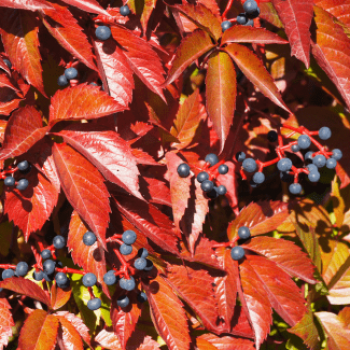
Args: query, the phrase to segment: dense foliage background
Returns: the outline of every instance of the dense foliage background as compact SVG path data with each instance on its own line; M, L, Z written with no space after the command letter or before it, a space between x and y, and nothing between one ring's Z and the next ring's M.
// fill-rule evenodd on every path
M314 349L350 350L350 173L349 151L350 129L350 0L284 0L258 1L260 15L244 15L243 0L131 0L127 2L102 0L0 0L0 168L1 172L0 235L0 349L36 350L67 349L190 350ZM216 187L210 192L199 182L197 176L204 171ZM138 236L131 249L122 235L128 229ZM106 284L106 272L111 270L120 282ZM204 160L212 152L220 157L216 166ZM242 240L238 229L248 226L251 237ZM327 137L320 134L319 128L328 127L333 136ZM90 246L83 238L88 231L93 233ZM138 269L148 250L147 267ZM177 171L180 164L188 164L183 173ZM318 153L317 162L328 162L311 168ZM243 162L239 155L256 161ZM85 282L96 275L97 282ZM302 145L312 140L310 148Z

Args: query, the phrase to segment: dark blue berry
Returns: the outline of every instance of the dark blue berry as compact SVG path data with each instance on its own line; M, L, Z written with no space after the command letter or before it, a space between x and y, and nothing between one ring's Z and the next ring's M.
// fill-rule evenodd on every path
M53 260L49 259L50 260L46 260L43 264L43 269L44 273L48 274L46 275L52 275L50 274L54 273L56 267L56 263Z
M94 82L93 82L88 85L97 86L98 86L98 84Z
M23 160L25 161L22 161L19 163L17 165L18 170L22 171L26 171L28 169L29 165L28 161L27 160Z
M310 172L317 171L318 171L318 168L313 164L309 164L308 163L307 168Z
M130 13L130 10L128 6L129 5L125 5L121 7L120 8L120 14L125 17L126 15L127 17Z
M329 169L334 169L336 166L337 165L337 161L333 158L328 158L330 159L327 159L326 163L326 167Z
M16 187L18 190L23 191L28 187L29 183L27 179L20 179L17 184Z
M253 19L249 19L245 25L246 26L254 26L254 22Z
M57 79L57 83L58 85L63 87L64 86L68 85L69 82L66 76L65 75L64 73L63 75L59 76L58 81Z
M290 172L281 172L280 174L280 178L282 182L284 182L288 183L293 181L294 180L294 176L290 174L288 173Z
M64 74L67 79L69 80L76 79L78 75L78 71L74 68L73 67L71 68L66 69Z
M140 258L136 259L134 263L134 267L138 270L142 270L146 267L147 263L146 259L144 258Z
M216 192L217 187L214 187L213 190L209 191L211 192L206 193L206 194L209 198L214 199L218 197L219 195L217 191Z
M249 13L254 13L258 8L258 3L257 5L256 1L252 0L250 0L246 1L243 5L243 8L246 13L251 14Z
M254 189L258 187L259 185L260 184L256 184L253 180L252 178L250 181L250 186Z
M5 186L9 186L11 187L15 185L15 179L11 176L7 176L4 180L4 184Z
M85 287L91 287L97 283L97 279L95 275L92 273L88 273L84 275L82 279L82 282Z
M268 141L272 142L276 142L278 138L278 135L276 131L272 130L271 130L267 133L267 137Z
M12 64L8 59L4 58L3 59L3 60L7 67L10 69L12 68Z
M210 154L208 154L205 158L205 162L209 162L210 166L212 166L216 165L219 161L219 159L217 155L212 153Z
M341 159L343 155L341 150L339 149L335 149L332 151L332 155L331 157L338 161L339 160Z
M322 127L321 129L320 127L318 134L320 138L320 139L324 140L328 140L332 135L332 133L330 129L331 128L326 127Z
M94 244L96 241L97 240L95 235L92 232L88 231L84 234L83 238L83 242L86 246L90 246Z
M223 175L227 174L229 170L228 166L225 164L223 164L218 167L218 172Z
M138 251L138 256L143 258L147 258L148 254L149 254L147 250L148 249L142 248L141 247Z
M225 21L221 23L222 31L223 32L224 32L228 29L231 28L233 24L229 21Z
M121 296L117 299L117 305L121 307L122 308L124 308L128 306L130 302L129 298L125 295Z
M55 279L57 283L57 284L61 285L65 285L67 283L68 279L67 275L66 274L62 272L58 272L55 277Z
M243 169L248 172L251 173L256 171L257 167L256 161L254 159L250 158L246 158L243 162L242 165Z
M209 175L208 173L203 171L203 172L198 173L197 177L197 181L200 183L209 179Z
M136 286L134 278L130 276L130 279L128 279L124 278L120 279L119 284L120 288L124 289L125 290L130 291L136 288L134 287Z
M150 260L146 259L147 263L146 268L145 266L144 271L151 271L153 268L153 262Z
M308 151L305 155L304 157L305 161L312 161L313 159L313 153L312 151Z
M300 148L301 149L305 149L309 148L311 144L311 140L310 140L309 136L305 135L300 135L297 141L297 143Z
M204 180L206 181L203 181L201 185L201 189L205 192L211 192L209 191L213 190L214 186L213 182L209 180Z
M260 9L258 6L257 10L251 13L247 14L247 18L248 17L251 19L257 18L260 14Z
M254 182L254 183L259 184L263 183L265 181L265 177L264 173L260 172L256 172L253 176L253 178L252 178Z
M57 287L62 288L60 289L64 289L69 288L70 284L70 281L68 277L65 283L61 283L57 282Z
M277 167L279 170L284 172L290 170L292 167L292 161L288 158L283 158L279 160L277 164Z
M238 246L234 247L233 247L231 251L231 256L233 260L237 261L242 259L245 255L245 251L242 247Z
M11 269L5 269L2 273L2 279L5 280L5 279L13 277L15 274L13 270Z
M109 27L105 26L100 26L96 28L95 34L97 38L98 39L102 41L108 40L111 36L111 31Z
M246 158L246 154L243 152L237 152L235 158L236 156L236 160L239 162L243 162Z
M311 182L315 182L319 181L320 177L320 173L317 171L312 171L308 174L308 178Z
M132 246L124 243L120 246L119 250L122 255L127 255L131 254L133 249Z
M50 274L48 274L44 272L43 274L43 278L46 280L44 281L51 282L54 280L54 273Z
M296 144L292 145L291 148L292 152L294 152L295 153L300 151L300 147Z
M241 226L238 230L238 234L239 238L243 239L247 239L251 237L251 234L249 228L245 226Z
M27 263L22 261L17 264L15 272L17 276L22 277L24 277L28 272L28 270L29 268Z
M62 236L58 235L56 236L55 236L53 240L53 244L56 249L61 249L65 247L66 243L66 241L64 237Z
M112 285L116 283L117 279L114 273L114 270L111 270L109 271L105 274L103 278L104 282L108 285Z
M190 174L190 168L188 164L184 163L183 163L179 165L177 169L178 175L183 178L185 178L189 176Z
M89 309L93 311L99 309L101 306L101 300L98 298L93 298L88 301L87 306Z
M44 278L44 274L43 271L34 271L33 273L33 277L36 281L40 281Z
M246 24L248 20L246 14L244 13L242 13L238 15L236 19L238 24L243 25L245 25Z
M148 299L146 294L142 292L139 294L138 293L137 300L141 303L143 303L147 301L147 299Z
M298 183L294 183L289 186L289 190L291 193L297 195L295 194L300 194L302 190L302 186Z
M215 191L216 191L218 195L225 195L227 192L227 188L223 185L221 185L217 187L216 186Z
M324 155L320 154L316 155L313 159L313 164L317 166L319 168L320 168L326 165L326 159Z
M137 237L136 233L132 230L127 230L123 233L122 238L123 242L126 244L130 245L136 242Z

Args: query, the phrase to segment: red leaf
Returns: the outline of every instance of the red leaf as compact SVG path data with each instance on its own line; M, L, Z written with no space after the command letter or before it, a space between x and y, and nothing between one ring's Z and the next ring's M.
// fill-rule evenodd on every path
M125 54L130 67L143 83L152 91L161 97L165 101L162 89L160 86L164 81L164 77L165 73L160 58L153 49L151 44L138 36L137 36L130 31L119 27L112 27L111 29L113 37L124 49L123 53Z
M99 3L95 0L62 0L66 3L71 6L77 7L81 10L86 12L109 16L109 13L102 8Z
M291 113L290 111L283 101L279 91L272 77L268 72L260 59L250 50L243 45L235 44L234 43L227 46L225 50L232 58L243 73L254 85L259 88L261 92L273 102L280 107Z
M10 75L11 75L11 71L7 65L5 63L2 57L0 55L0 68L4 70L4 71Z
M118 196L117 198L114 197L116 205L121 213L127 220L144 234L148 238L163 249L177 255L179 251L178 246L178 237L176 237L173 224L168 217L152 205L148 205L135 198Z
M289 215L289 212L287 204L282 202L277 201L273 202L271 201L269 202L260 202L256 203L252 202L247 206L242 209L240 213L229 225L227 232L229 239L232 240L237 234L238 228L242 226L246 226L250 228L251 234L253 236L259 235L273 231L287 219Z
M5 299L0 299L0 327L1 331L0 336L0 348L1 350L8 345L8 341L10 337L12 337L13 333L12 331L12 327L15 326L12 315L11 310L10 312L11 307L8 302L7 299L3 298Z
M314 0L315 4L320 7L334 16L339 20L348 26L350 25L350 4L348 0L341 0L336 2L333 0Z
M108 226L110 209L109 200L109 194L104 182L103 178L95 167L91 163L65 143L59 144L56 143L53 148L53 155L57 168L62 187L65 194L72 206L95 234L97 236L103 247L106 247L105 240L106 230Z
M219 337L213 334L208 333L200 336L199 339L202 339L207 341L212 344L219 350L253 350L255 349L253 343L249 340L232 337L227 336L221 337Z
M92 47L77 21L67 7L54 3L52 3L54 10L47 10L43 9L43 13L46 15L43 19L43 23L50 33L60 44L64 48L75 57L88 67L96 71L97 69L93 59Z
M137 163L143 165L153 165L158 166L162 164L157 163L151 155L145 152L144 152L140 149L138 149L132 148L132 153L136 159Z
M270 330L270 326L272 323L272 311L267 292L261 287L261 281L248 261L249 260L245 260L239 265L240 275L240 279L243 293L239 290L240 294L239 295L244 309L246 309L248 313L247 315L249 318L255 334L255 345L258 350L263 341L264 341Z
M56 284L53 284L51 290L51 300L52 310L56 310L60 308L66 304L69 301L72 291L70 288L64 290L56 286Z
M314 267L310 259L306 253L302 252L301 248L295 245L293 242L282 239L278 239L270 237L255 237L248 243L241 246L262 255L263 255L275 263L293 277L299 278L311 284L314 284L318 281L313 278Z
M177 171L178 166L183 163L182 159L172 152L167 152L166 157L167 165L169 174L170 190L172 204L172 208L175 226L180 230L179 224L182 217L185 211L188 206L188 201L190 197L191 178L189 177L184 178L180 177Z
M102 78L104 89L121 105L127 110L129 103L131 103L134 86L133 72L130 67L127 59L124 53L115 43L112 39L104 42L95 41L95 45L97 54L99 70Z
M236 175L236 171L237 163L234 163L230 161L225 163L228 167L229 169L228 173L224 175L220 174L217 177L217 181L220 185L224 185L225 186L227 190L226 197L228 199L229 203L232 208L237 208L238 206L238 195L237 191L238 187L238 179Z
M350 83L348 80L350 69L350 47L349 49L350 40L345 33L342 27L336 23L333 17L328 13L315 5L314 9L315 15L314 19L317 26L316 37L316 41L312 43L312 53L320 67L325 71L328 76L336 86L348 107L350 107Z
M0 288L8 289L16 293L24 295L33 299L35 299L45 304L49 307L51 306L51 302L49 297L47 293L43 290L35 283L27 279L20 277L13 277L4 280L0 282Z
M150 198L149 199L144 195L146 199L150 201L151 203L155 203L168 206L171 207L171 202L170 191L168 187L165 182L158 180L154 178L149 178L144 176L143 179L148 184L147 189L149 193Z
M14 91L20 96L22 96L22 94L20 90L14 85L15 83L8 74L1 72L0 73L0 88L5 88L10 89Z
M78 151L94 165L95 165L106 179L116 184L135 196L144 199L139 192L138 176L139 172L136 160L127 141L121 138L116 132L104 129L99 127L94 124L76 124L62 130L58 135L62 136L64 140Z
M60 347L61 350L69 350L73 349L82 350L84 349L83 342L78 331L75 328L66 318L62 316L58 316L57 319L58 319L60 324L60 328L58 332L58 343Z
M6 116L10 115L12 111L18 108L21 101L21 99L14 99L14 100L7 102L0 102L0 115L2 115Z
M5 132L5 139L1 149L0 159L3 160L9 158L18 156L26 152L38 141L45 136L48 129L47 127L43 128L42 125L42 118L39 112L33 106L27 106L14 112L8 121Z
M0 120L0 143L3 144L4 140L4 136L6 127L8 122L5 120Z
M149 336L148 336L143 332L138 330L137 332L133 334L133 336L128 344L128 349L133 350L159 350L160 346L158 343Z
M222 329L219 325L219 316L217 302L213 290L213 286L214 280L206 270L195 270L187 266L172 266L168 268L168 274L167 281L172 287L186 302L196 313L209 331L218 332Z
M6 7L16 9L35 11L40 10L44 8L52 8L52 4L44 0L1 0L0 2L0 6L2 7Z
M104 348L112 350L118 350L122 349L121 346L120 342L117 336L113 331L109 331L105 329L102 329L95 338L94 340L97 342Z
M40 61L41 59L39 50L38 29L38 22L32 14L26 11L20 10L2 9L1 33L2 37L2 41L7 55L11 57L11 61L15 67L27 81L41 92L45 96L42 77L42 69Z
M276 34L263 28L250 27L236 25L232 27L225 31L222 38L221 45L232 42L239 43L241 42L246 43L271 44L288 44L288 41L287 41Z
M310 60L310 34L309 30L313 16L313 0L272 0L273 5L277 11L279 17L283 24L291 46L292 51L290 55L295 56L303 62L307 68L309 68Z
M40 173L36 169L32 169L30 173L25 178L30 182L28 187L25 191L20 191L16 189L4 191L4 212L8 214L9 220L11 221L22 230L26 241L28 241L30 234L31 233L41 229L50 216L58 200L58 193L55 187Z
M127 349L126 345L132 334L135 330L138 320L141 314L141 308L139 308L136 298L136 294L129 294L130 302L128 307L123 309L116 305L116 299L120 296L124 294L124 291L119 291L113 297L114 301L111 308L111 318L115 334L118 336L122 349Z
M283 25L276 11L271 2L260 2L260 13L259 18L261 18L266 21L272 24L278 28L283 28Z
M237 92L236 81L236 74L234 66L229 56L224 52L215 52L209 57L208 64L208 70L206 78L207 109L214 128L220 140L221 145L220 152L222 151L233 120L236 103L236 96Z
M159 276L148 285L141 283L147 295L150 306L151 316L155 327L160 336L161 336L170 350L189 350L190 346L190 341L188 325L188 320L184 310L183 305L179 299L174 293L168 284Z
M145 0L144 3L143 9L140 21L143 29L146 34L149 21L156 6L157 2L157 0Z
M69 87L62 90L58 90L51 100L50 113L50 124L52 125L59 121L66 120L97 119L126 109L98 87L84 84L81 84L74 87Z
M268 295L271 305L275 310L289 325L293 326L301 320L306 312L305 301L301 293L301 291L297 286L285 272L277 267L276 264L262 257L258 256L248 255L247 259L262 283Z
M178 47L175 54L175 58L172 63L166 82L163 84L166 85L171 84L174 80L178 78L184 70L198 58L208 51L214 47L210 37L205 31L199 29L196 30L181 41L181 43Z

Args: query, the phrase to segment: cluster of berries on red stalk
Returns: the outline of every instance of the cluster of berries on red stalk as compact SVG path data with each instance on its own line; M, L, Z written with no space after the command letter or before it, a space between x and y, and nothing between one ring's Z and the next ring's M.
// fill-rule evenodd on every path
M253 26L254 24L254 18L257 18L260 14L260 9L258 6L257 2L253 0L248 0L243 3L243 8L245 12L238 15L236 19L237 24L248 26ZM224 32L228 29L233 26L232 22L229 20L227 20L222 22L221 26L222 28L223 33Z
M245 181L247 178L245 172L254 174L251 180L251 186L255 187L265 181L265 176L263 172L263 168L277 163L277 167L280 172L280 177L283 182L293 182L289 187L289 191L296 196L302 192L302 187L299 181L299 174L306 173L310 182L317 182L320 178L320 174L318 169L325 166L329 169L333 169L337 166L337 161L342 158L342 152L338 149L334 149L333 151L329 151L316 140L313 136L317 136L322 140L328 140L332 134L330 129L324 126L317 131L310 131L302 126L298 127L294 127L287 125L283 125L278 129L279 133L271 129L267 135L269 142L279 142L276 148L277 158L266 162L256 161L252 158L246 158L245 152L238 152L236 155L237 162L242 162L241 176ZM286 156L285 151L295 153L302 151L306 152L304 155L305 166L302 168L296 168L293 164L291 159ZM300 134L297 140L284 145L283 140L291 137L295 134ZM280 131L281 127L292 131L289 135L283 136ZM312 151L308 148L313 144L317 149L317 151Z
M23 178L17 181L15 179L12 175L16 172L18 171L23 174L27 174L30 171L31 167L27 160L24 160L20 162L14 167L10 166L10 167L6 169L2 169L0 172L1 179L4 179L4 183L6 190L10 189L15 186L18 190L23 191L28 187L29 183L28 179Z
M201 183L201 189L206 193L209 198L215 198L220 195L224 195L228 192L224 185L215 186L213 181L218 173L224 175L228 173L229 169L227 165L222 162L220 162L218 156L212 153L205 156L206 167L203 171L199 172L196 178L199 183ZM189 176L191 170L189 164L183 163L178 166L177 170L179 177L185 178Z
M56 259L55 250L64 248L66 245L66 240L62 235L56 235L51 246L44 248L42 242L38 241L41 251L40 255L35 249L33 251L36 258L35 270L32 277L37 281L42 281L43 279L48 282L55 280L58 287L64 289L70 287L70 280L67 276L67 273L83 274L82 281L83 285L88 288L91 297L86 306L91 310L98 310L101 306L101 300L95 297L93 292L92 287L97 284L97 278L95 274L65 267ZM132 244L135 243L137 236L135 232L131 230L127 230L122 234L116 234L112 237L108 238L106 242L116 242L120 244L119 250L113 249L122 266L119 271L114 268L108 271L103 277L105 283L110 286L118 283L119 287L127 292L117 299L117 304L121 307L127 307L130 302L127 293L133 291L136 286L135 280L133 276L138 271L143 271L150 272L153 268L153 264L151 260L147 259L148 251L144 248L139 249L137 256L133 262L133 266L122 257L132 253ZM6 269L2 273L2 280L15 276L23 277L27 274L29 268L27 263L22 261L16 265L0 265L1 267ZM88 230L83 236L82 243L87 246L92 246L97 240L96 235ZM148 300L146 294L138 291L137 300L142 303Z

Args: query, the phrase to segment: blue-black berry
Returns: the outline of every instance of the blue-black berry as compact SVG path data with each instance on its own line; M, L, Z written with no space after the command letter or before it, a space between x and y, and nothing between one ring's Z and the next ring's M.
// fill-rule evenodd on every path
M282 182L284 182L288 183L293 181L294 180L294 176L292 175L288 172L281 172L280 174L280 178Z
M56 263L53 260L49 259L50 260L46 260L43 264L43 269L44 273L48 274L46 275L52 275L50 274L54 273L56 267Z
M105 26L100 26L96 28L95 34L97 38L98 39L102 41L108 40L111 36L111 31L109 27Z
M55 277L55 279L58 285L66 285L66 284L68 280L68 278L66 274L62 272L58 272Z
M64 237L62 236L58 235L56 236L55 236L53 240L53 244L56 249L61 249L65 247L66 243L66 241Z
M296 144L292 145L291 148L292 152L294 152L295 153L300 151L300 147Z
M305 135L300 135L297 141L297 143L300 148L301 149L305 149L309 148L311 144L311 140L310 140L309 136Z
M316 155L313 159L313 164L317 166L319 168L324 167L326 164L326 159L324 155L320 154Z
M147 263L146 259L144 258L140 258L136 259L134 263L134 267L138 270L142 270L146 267Z
M238 24L243 25L245 25L247 23L248 19L245 13L242 13L238 15L236 19Z
M4 185L7 186L11 187L15 185L15 179L11 176L7 176L4 181Z
M18 277L24 277L28 272L29 268L27 263L22 261L17 264L15 272Z
M212 166L216 165L219 161L219 159L217 155L212 153L210 154L208 154L205 158L205 162L209 162L211 166Z
M13 277L15 274L13 270L11 269L5 269L2 273L2 279L5 280L5 279Z
M3 60L7 67L10 69L12 68L12 64L8 59L4 58L3 59Z
M242 259L245 255L245 251L242 247L238 246L234 247L233 247L231 251L231 256L233 260L237 261Z
M294 183L289 186L289 190L291 193L297 195L295 194L300 194L302 190L302 186L298 183Z
M46 280L44 281L51 282L54 280L54 273L50 274L48 274L44 272L43 274L43 278Z
M308 178L311 182L315 182L319 181L320 177L320 173L317 171L312 171L308 174Z
M125 6L121 6L120 9L120 14L125 17L126 15L127 17L130 13L130 10L128 6L129 5L123 5Z
M124 243L120 246L119 250L122 255L127 255L131 254L133 249L132 246Z
M142 292L139 294L138 293L137 300L141 303L143 303L147 301L147 299L148 299L146 294Z
M114 270L111 270L106 273L105 274L103 278L104 282L108 285L112 285L116 283L117 279L114 273Z
M225 21L221 23L222 31L223 32L224 32L228 29L231 28L233 24L229 21Z
M18 190L23 191L28 187L29 183L27 179L20 179L17 184L16 187Z
M88 273L84 275L82 279L82 282L85 287L91 287L97 283L97 279L94 273Z
M265 177L264 173L260 172L256 172L253 176L253 178L252 178L254 182L254 183L259 184L263 183L265 181Z
M71 67L72 68L67 68L64 73L65 77L69 80L76 79L78 75L78 71L75 68Z
M147 263L146 268L145 266L144 271L151 271L153 268L153 262L150 260L146 259Z
M241 226L238 230L238 234L239 238L243 239L247 239L251 237L251 234L249 228L245 226Z
M130 302L129 298L125 295L121 296L117 299L117 305L123 308L124 308L128 306Z
M254 13L258 8L258 3L257 5L256 1L252 0L250 0L246 1L243 5L243 8L246 13L251 14L249 13Z
M316 165L312 164L308 164L307 167L307 169L311 172L317 171L318 173L318 169Z
M130 245L136 242L137 237L136 233L132 230L127 230L123 233L122 238L123 242L126 244Z
M101 300L98 298L93 298L88 301L87 306L89 309L93 311L99 309L101 306Z
M276 131L272 130L270 130L267 134L267 139L271 142L276 142L278 138L278 135Z
M88 231L84 234L83 238L83 242L86 246L90 246L94 244L96 241L97 240L95 234L91 233L93 232Z
M134 287L136 286L134 278L130 276L130 279L122 278L120 279L119 284L120 288L124 289L125 290L130 291L136 288Z
M216 186L215 191L216 191L218 195L225 195L227 192L227 188L223 185L221 185L217 187Z
M197 177L197 181L200 183L202 183L204 181L209 180L209 174L207 172L201 171L203 172L198 173Z
M328 140L332 135L332 133L330 129L331 128L326 127L322 127L321 129L320 127L318 134L320 138L320 139L324 140Z
M33 273L33 277L36 281L40 281L44 278L44 274L43 271L34 271Z
M179 165L177 169L178 175L183 178L185 178L189 176L190 174L190 168L188 164L184 163L183 163Z
M63 75L59 76L58 81L57 79L57 83L58 85L63 87L64 86L68 85L69 82L66 76L65 75L64 73Z
M246 154L243 152L237 152L235 158L236 156L236 160L239 162L243 162L246 158Z
M29 167L29 164L27 160L26 160L19 162L17 165L18 171L19 169L22 173L22 171L26 171Z
M338 161L339 160L341 159L343 155L341 150L339 149L335 149L332 151L332 155L331 157Z
M254 22L253 19L249 19L246 23L245 26L254 26Z
M214 186L213 182L209 180L204 180L206 181L203 181L201 185L201 189L205 192L211 192L209 191L213 190Z
M312 151L308 151L305 155L304 157L305 161L312 161L313 159L313 153Z
M229 170L228 166L225 164L223 164L218 167L218 172L223 175L227 174Z
M279 160L277 164L277 167L279 170L284 172L290 170L292 167L292 161L288 158L283 158Z
M329 169L334 169L336 166L337 165L337 161L333 158L328 158L330 159L327 159L326 163L326 167Z
M142 248L141 247L138 251L138 256L143 258L147 258L148 254L149 254L147 250L148 249Z
M256 161L254 159L250 158L246 158L243 162L242 165L243 169L248 172L251 173L256 171L257 167Z

